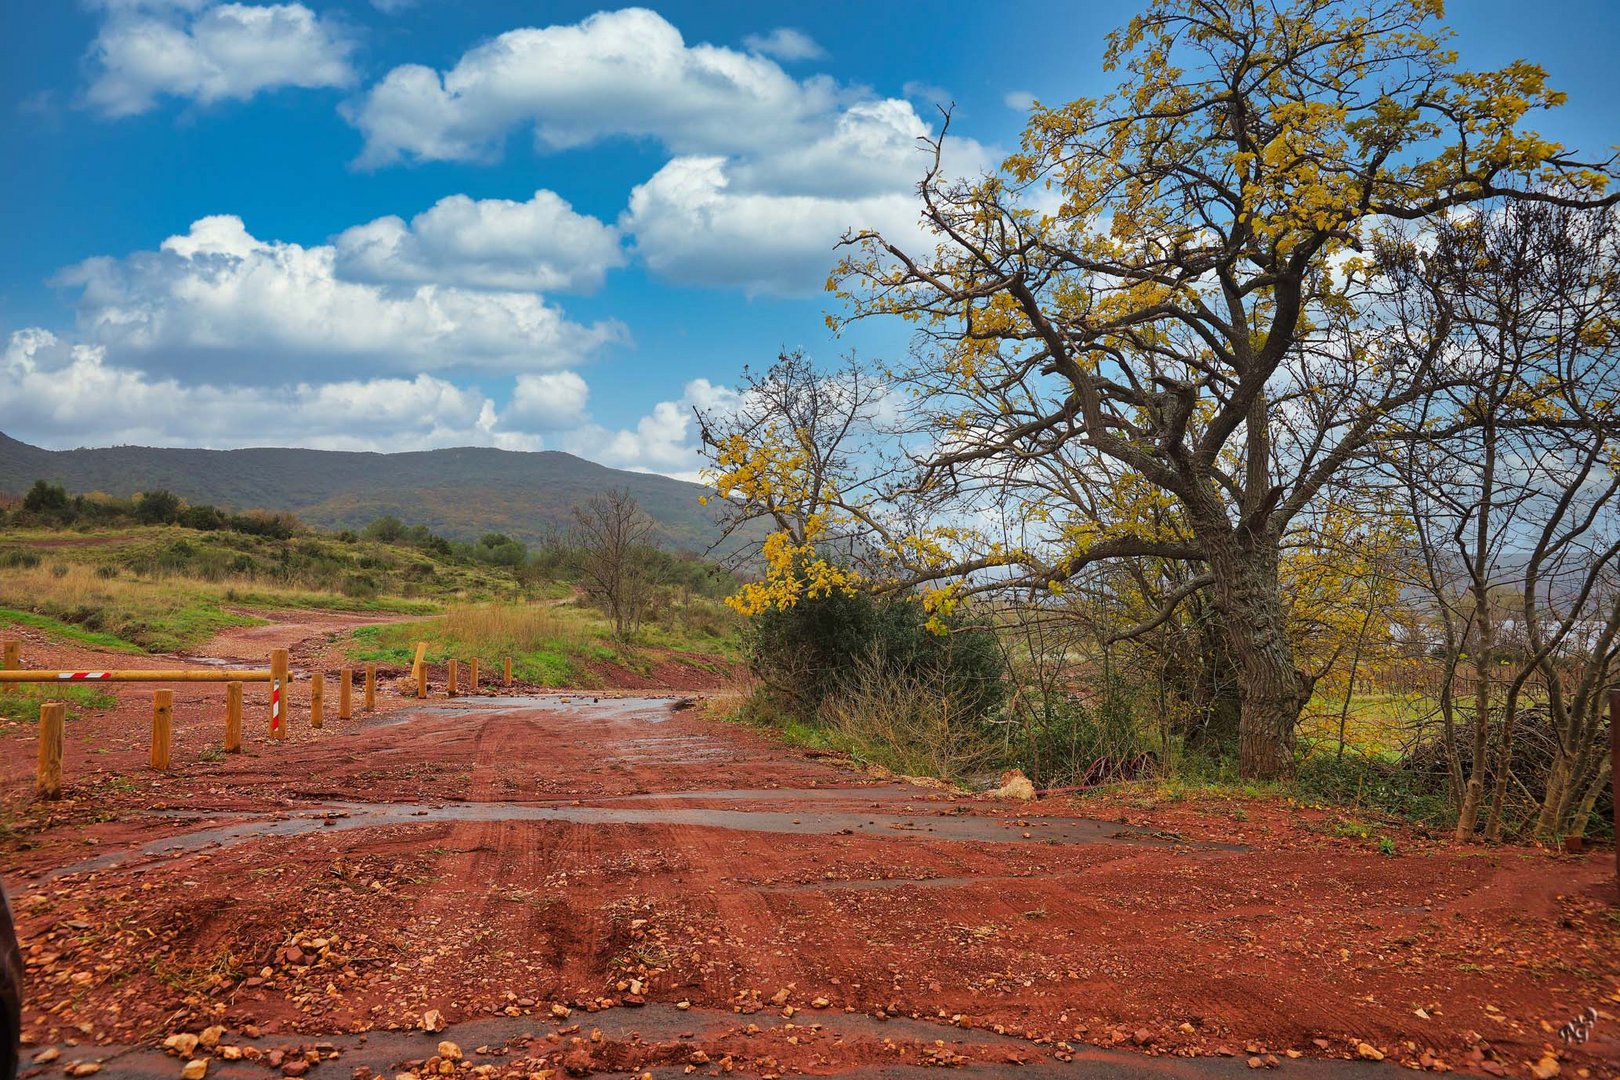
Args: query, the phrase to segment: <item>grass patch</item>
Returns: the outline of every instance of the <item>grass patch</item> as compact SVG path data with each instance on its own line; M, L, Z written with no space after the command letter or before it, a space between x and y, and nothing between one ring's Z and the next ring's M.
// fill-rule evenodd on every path
M141 653L140 646L111 634L94 631L51 617L13 608L0 607L0 622L26 626L48 633L55 637L110 651Z
M261 623L253 611L271 609L313 609L426 616L441 610L446 602L520 598L526 591L509 568L467 563L408 548L315 533L280 539L224 531L204 532L176 527L133 527L80 531L67 535L94 543L45 546L65 536L61 530L12 530L0 536L0 618L30 625L59 637L100 648L155 652L181 651L195 647L227 628Z
M81 710L95 710L111 708L117 705L116 697L99 688L88 686L30 683L0 685L0 719L13 722L37 722L41 704L53 701L61 701L69 704L69 716L77 716Z
M403 665L413 662L416 642L427 641L426 661L436 665L452 658L464 662L477 657L484 673L500 673L504 657L512 657L514 678L549 687L590 688L594 683L587 666L591 660L622 660L621 655L605 643L611 632L607 621L595 613L567 604L541 602L524 604L477 604L453 606L440 616L419 621L357 628L347 651L354 660Z
M86 564L59 564L16 570L0 576L0 604L78 628L79 635L96 634L152 652L173 652L193 646L230 627L259 624L262 620L222 608L224 590L196 582L103 577Z

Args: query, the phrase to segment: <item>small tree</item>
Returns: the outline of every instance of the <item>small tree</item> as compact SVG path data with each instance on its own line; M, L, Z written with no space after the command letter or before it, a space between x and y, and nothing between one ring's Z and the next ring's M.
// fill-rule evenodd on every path
M137 497L135 508L136 520L143 524L173 524L178 520L184 507L180 497L167 490L143 492Z
M30 514L58 516L66 514L70 506L69 496L63 486L50 484L45 480L38 478L24 497L21 509Z
M391 515L385 515L371 521L363 530L363 534L366 538L384 543L396 543L404 536L406 529L405 525L398 517Z
M612 489L573 508L577 546L581 549L581 570L588 593L609 613L617 639L628 640L639 628L655 583L648 554L657 524L640 507L628 490Z

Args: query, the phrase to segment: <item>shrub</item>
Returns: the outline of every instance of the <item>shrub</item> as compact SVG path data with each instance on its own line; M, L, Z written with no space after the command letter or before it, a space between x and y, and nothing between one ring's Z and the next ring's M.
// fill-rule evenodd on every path
M1157 767L1156 758L1140 726L1127 689L1117 680L1104 680L1094 695L1084 700L1074 695L1028 696L1034 703L1021 718L1025 724L1026 770L1046 786L1086 785L1140 778Z
M369 523L363 531L363 535L368 539L379 541L385 543L394 543L401 539L405 532L405 526L399 518L391 515L387 515L376 519Z
M922 679L950 698L961 715L986 716L1000 706L1004 691L1004 665L992 632L953 626L947 634L936 634L925 626L927 615L911 600L874 597L866 593L838 594L804 599L785 611L772 610L755 617L747 631L750 669L803 720L813 719L825 700L850 684L849 680L872 681L874 664L883 675Z
M1307 755L1299 766L1296 788L1302 798L1375 810L1404 819L1440 825L1452 817L1452 811L1446 793L1446 776L1412 768L1402 763L1353 754L1340 757L1327 753Z
M289 513L276 513L260 510L254 510L238 515L232 515L227 522L229 528L237 532L274 539L289 539L299 530L299 523L296 517Z
M346 596L359 599L373 599L381 593L381 586L375 578L364 574L349 574L343 578L340 587L341 592Z
M816 718L822 727L841 735L849 748L901 773L958 781L997 762L998 747L987 729L983 705L973 694L963 695L960 681L947 665L926 665L907 669L897 668L876 651L856 661L836 690L821 702Z
M179 524L185 527L202 531L212 531L224 528L227 520L224 513L212 505L203 504L188 507L179 515Z
M53 485L42 479L38 479L24 497L22 504L23 511L28 514L66 519L70 514L71 504L65 488L60 485Z
M172 524L178 521L184 507L179 497L166 489L140 493L136 500L134 509L136 520L143 524Z

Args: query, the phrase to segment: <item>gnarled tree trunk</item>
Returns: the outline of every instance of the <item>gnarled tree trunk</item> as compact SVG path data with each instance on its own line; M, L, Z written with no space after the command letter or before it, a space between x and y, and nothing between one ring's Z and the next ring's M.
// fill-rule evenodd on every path
M1239 721L1239 773L1247 779L1270 780L1293 775L1295 738L1299 717L1311 695L1311 680L1296 667L1286 625L1280 585L1277 543L1267 536L1245 537L1229 532L1205 543L1209 567L1214 579L1214 600L1221 617L1228 649L1235 665L1241 705Z

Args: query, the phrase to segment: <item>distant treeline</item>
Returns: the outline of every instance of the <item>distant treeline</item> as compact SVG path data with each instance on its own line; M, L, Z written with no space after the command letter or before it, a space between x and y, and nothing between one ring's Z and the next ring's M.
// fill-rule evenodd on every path
M587 555L574 536L563 530L554 531L532 547L503 533L489 532L472 542L447 538L420 524L408 524L394 515L379 516L360 530L328 532L306 524L291 512L256 509L238 512L206 504L190 504L171 491L161 489L120 497L97 493L70 494L63 486L38 479L19 502L9 509L0 504L0 527L85 528L129 526L177 526L204 532L228 531L275 540L288 540L300 535L325 535L343 543L370 541L419 551L439 559L507 568L520 580L578 581ZM638 555L653 578L661 584L715 599L730 593L737 583L729 572L695 555L650 545Z
M226 530L275 539L287 539L306 529L291 513L259 510L236 513L207 504L187 505L179 496L167 490L143 491L125 499L100 493L70 495L63 486L37 479L16 508L8 512L0 509L0 526L68 527L73 526L178 525L203 531Z

